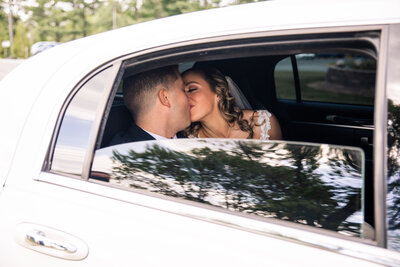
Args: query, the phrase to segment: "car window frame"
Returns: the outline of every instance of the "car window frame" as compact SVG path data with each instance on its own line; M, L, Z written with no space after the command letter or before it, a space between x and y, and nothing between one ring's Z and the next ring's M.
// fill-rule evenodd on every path
M324 27L311 29L293 30L283 30L268 32L261 32L245 34L239 34L181 42L157 47L135 52L110 61L108 64L119 64L124 67L133 66L140 64L141 68L137 68L137 72L143 71L155 62L160 62L166 65L171 64L170 59L173 58L177 61L182 61L183 58L194 58L194 54L202 55L212 52L222 53L225 49L229 49L247 46L247 47L262 46L262 42L255 42L256 39L263 40L268 39L277 37L278 41L288 36L289 41L297 45L301 40L300 36L312 36L310 37L329 35L370 31L380 31L381 34L378 54L377 75L376 89L380 94L384 94L384 78L386 58L383 52L386 46L388 37L387 30L388 25L379 25L357 26L344 26L332 28L330 27ZM85 160L85 173L79 179L87 180L89 174L91 162L94 155L94 148L99 144L98 137L100 134L100 129L104 130L104 125L105 111L110 108L111 104L109 100L111 95L115 95L118 88L118 83L114 79L112 89L104 99L103 109L98 111L101 116L96 122L97 135L92 137L91 141L93 145L93 149L87 153L87 160ZM375 184L379 184L379 196L382 196L382 188L385 189L384 175L375 168L374 178ZM44 170L50 172L51 152L54 147L55 141L53 137L53 142L50 146L49 154L45 165ZM382 124L374 132L374 146L378 147L377 140L382 140L381 135L379 139L375 136L382 128ZM385 212L376 213L375 220L386 221ZM376 240L381 240L386 233L380 229L376 231ZM374 159L385 154L380 150L374 151ZM375 107L382 112L382 104L376 100ZM57 125L54 136L56 136L57 130L62 119L63 115L60 115ZM69 103L70 99L65 102L63 110L60 114L64 114L65 110ZM386 163L381 161L378 165L375 161L375 166L379 166L384 167ZM383 198L379 201L376 193L375 198L375 203L381 203ZM375 123L376 125L377 111L374 112ZM377 242L378 246L386 246L381 242ZM379 214L383 214L383 218L377 219ZM68 176L66 173L58 173L59 175ZM80 88L79 85L75 87L74 92ZM242 43L245 39L250 43ZM378 207L374 206L382 211L381 206ZM120 68L117 74L121 74ZM207 58L212 58L212 54Z
M386 207L385 203L386 199L386 173L387 165L386 146L382 144L387 144L386 140L387 136L387 128L386 130L387 116L386 89L386 73L387 69L388 53L387 49L389 41L389 25L382 25L378 54L375 92L374 115L374 130L373 139L374 150L373 154L374 166L374 172L373 176L374 182L374 201L375 223L375 239L378 246L386 248L387 246L386 211Z
M95 143L94 143L97 139L98 130L102 120L103 120L104 109L108 101L109 97L114 97L116 91L114 87L119 84L119 80L122 78L119 71L122 67L120 59L115 61L106 63L100 66L84 76L80 82L73 88L62 106L54 129L53 134L45 160L43 164L42 171L63 175L77 179L88 180L88 172L89 174ZM51 168L58 136L65 114L70 104L74 97L85 85L89 81L96 76L96 75L109 68L110 68L113 73L112 77L114 78L107 81L105 87L110 88L103 96L100 100L101 102L96 114L96 118L93 122L93 128L92 135L88 141L88 146L91 150L86 151L82 165L82 171L81 175L76 175L68 173L57 171ZM108 93L111 92L111 95Z

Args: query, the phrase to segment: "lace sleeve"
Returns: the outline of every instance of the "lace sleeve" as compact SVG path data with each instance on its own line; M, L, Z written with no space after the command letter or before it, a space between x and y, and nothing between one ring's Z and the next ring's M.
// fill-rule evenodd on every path
M270 117L271 117L271 113L266 110L259 110L257 111L258 117L257 124L260 125L261 129L261 133L260 140L269 140L270 136L269 136L268 132L271 128Z

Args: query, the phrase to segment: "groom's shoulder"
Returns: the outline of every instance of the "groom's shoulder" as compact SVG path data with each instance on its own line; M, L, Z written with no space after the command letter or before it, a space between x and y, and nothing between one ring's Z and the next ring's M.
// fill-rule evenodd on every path
M187 138L187 136L181 131L176 134L177 138Z
M132 123L129 128L125 131L118 132L112 139L108 146L111 146L116 145L124 143L135 142L141 141L154 140L154 138L149 134L143 130L138 126L134 123Z

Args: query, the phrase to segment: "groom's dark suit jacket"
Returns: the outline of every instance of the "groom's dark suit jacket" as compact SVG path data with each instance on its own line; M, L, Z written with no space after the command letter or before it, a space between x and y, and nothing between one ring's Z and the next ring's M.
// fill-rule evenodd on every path
M155 138L142 129L140 127L133 123L129 128L127 131L118 133L114 136L109 144L109 146L117 145L120 144L125 143L142 141L151 140L155 140ZM179 138L186 138L180 133L178 133L177 136Z

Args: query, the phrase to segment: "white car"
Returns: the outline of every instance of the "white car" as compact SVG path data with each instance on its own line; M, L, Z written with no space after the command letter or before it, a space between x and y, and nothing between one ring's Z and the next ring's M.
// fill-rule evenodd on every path
M44 51L45 50L53 47L60 44L61 43L49 41L40 41L42 42L37 42L32 45L31 48L31 54L32 56Z
M56 46L24 61L0 82L0 235L0 266L9 266L337 266L400 266L400 149L400 1L272 1L221 8L170 17L114 30ZM110 139L118 132L130 126L131 118L124 104L120 88L125 78L145 70L177 63L181 71L204 62L215 66L236 83L253 109L268 109L278 118L283 134L283 141L270 141L227 139L184 139L138 142L109 146ZM297 55L312 54L306 61Z

